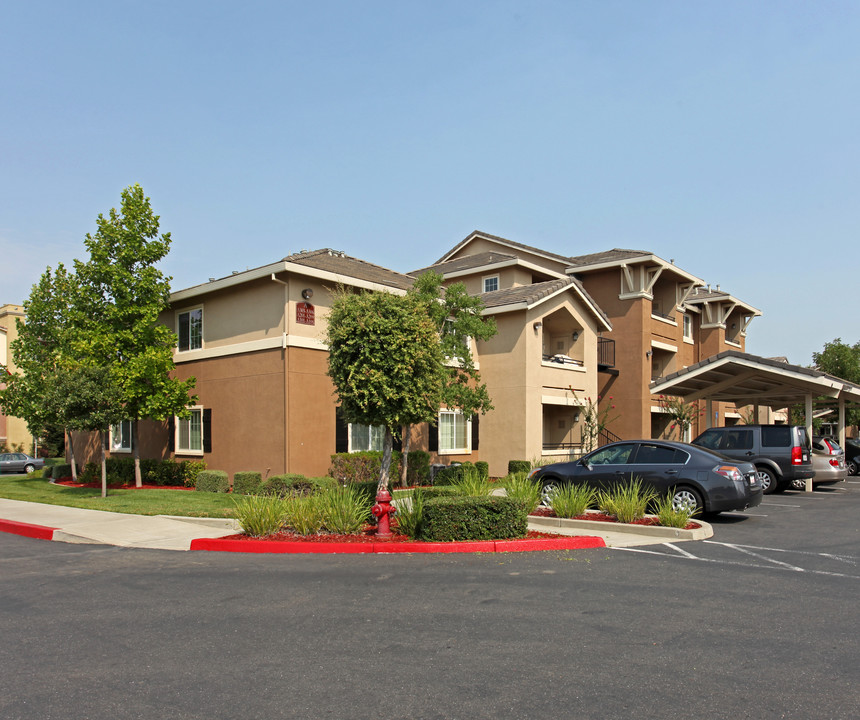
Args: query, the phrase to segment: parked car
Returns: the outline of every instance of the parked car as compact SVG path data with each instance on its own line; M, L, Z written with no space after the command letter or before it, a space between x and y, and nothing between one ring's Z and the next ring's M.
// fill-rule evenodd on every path
M836 454L813 448L812 455L814 474L812 481L813 485L826 485L846 480L847 474L844 452ZM792 490L805 490L806 480L796 479L789 484Z
M24 453L5 453L0 455L0 473L20 473L24 472L29 473L44 467L44 460L32 457Z
M848 474L853 476L858 475L858 470L860 470L860 443L856 440L846 439L845 448L846 467Z
M844 451L835 439L827 436L813 436L812 445L813 451L817 450L826 454L837 455L844 453Z
M814 477L810 441L804 426L774 425L741 425L726 427L709 428L691 442L696 445L715 451L734 459L752 462L755 466L765 494L785 491L793 480L803 480Z
M531 473L531 477L541 482L546 493L551 493L557 486L567 483L586 485L598 489L607 489L640 477L643 484L661 494L672 492L674 505L693 507L697 512L710 513L742 509L760 504L762 497L762 487L752 463L733 461L703 448L679 442L656 440L619 441L602 447L573 462L556 463L538 468Z

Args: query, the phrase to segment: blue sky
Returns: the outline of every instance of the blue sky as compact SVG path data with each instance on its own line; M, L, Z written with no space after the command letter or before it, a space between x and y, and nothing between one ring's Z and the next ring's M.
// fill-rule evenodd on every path
M617 247L650 250L764 311L750 326L747 351L804 364L829 340L859 341L856 317L860 199L860 3L831 1L478 1L150 2L28 2L6 4L0 26L0 302L22 303L45 267L85 256L83 240L98 216L118 204L122 188L141 183L174 243L164 266L175 289L271 262L302 249L330 247L403 272L428 265L475 229L571 256Z

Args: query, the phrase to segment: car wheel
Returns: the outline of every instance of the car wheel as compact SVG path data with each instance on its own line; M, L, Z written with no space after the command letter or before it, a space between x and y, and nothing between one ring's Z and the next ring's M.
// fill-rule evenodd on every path
M761 483L764 494L773 494L777 489L777 483L775 475L772 470L765 467L756 468L757 477Z
M704 510L703 502L701 496L695 489L688 487L679 487L675 489L672 499L672 503L673 507L676 511L684 509L688 509L692 510L691 515L701 514Z
M29 474L35 471L35 467L31 464L27 464L24 469L25 473Z
M806 485L806 481L803 479L799 479L795 478L797 479L792 480L789 485L790 489L800 491L805 491Z
M552 508L552 499L559 489L559 484L555 481L548 481L543 485L541 493L541 500L540 505L543 507Z
M856 476L858 471L858 467L857 463L855 459L851 459L846 464L848 475Z

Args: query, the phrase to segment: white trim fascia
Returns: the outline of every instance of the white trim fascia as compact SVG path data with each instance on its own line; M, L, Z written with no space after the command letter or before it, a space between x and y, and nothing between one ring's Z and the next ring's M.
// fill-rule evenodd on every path
M728 345L732 346L734 348L741 349L741 344L737 342L726 339L724 339L725 344Z
M679 327L677 321L657 315L652 313L651 316L652 320L656 320L675 327Z
M724 303L731 303L732 307L728 314L737 307L744 309L754 316L762 316L762 311L735 297L729 294L718 297L701 298L698 301L695 295L690 296L684 303L688 306L694 305L702 306L711 303L723 304Z
M200 360L209 359L272 349L281 349L289 347L328 351L328 345L317 339L294 335L281 334L276 337L244 342L192 351L187 351L180 353L174 352L174 363L179 364Z
M695 345L695 341L691 338L685 337L683 337L683 343L691 345Z
M555 297L571 289L575 290L580 299L591 312L601 325L608 331L612 330L611 324L597 312L594 303L589 301L580 288L575 284L571 284L563 287L553 293L542 298L531 304L524 302L513 303L509 305L499 306L483 309L481 315L485 316L524 310L530 310Z
M723 413L724 418L741 419L741 415L739 414L740 413L727 411Z
M665 408L661 406L651 406L649 411L653 414L669 414L669 411Z
M678 352L678 346L671 344L655 340L651 340L651 348L672 352Z
M407 291L395 287L363 280L349 276L325 271L295 263L281 261L223 278L207 283L198 285L171 293L169 301L171 305L200 295L233 287L282 272L287 272L314 278L320 280L371 290L388 292L399 295L405 295Z
M541 400L542 405L568 406L573 407L582 407L586 404L584 400L577 398L552 395L542 395Z

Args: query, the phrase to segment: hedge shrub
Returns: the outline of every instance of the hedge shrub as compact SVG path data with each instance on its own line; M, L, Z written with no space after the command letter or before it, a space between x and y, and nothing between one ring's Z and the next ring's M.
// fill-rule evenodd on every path
M484 461L479 461L475 463L475 466L478 471L481 478L485 480L489 480L489 466L488 462Z
M527 536L527 514L523 504L513 499L498 496L484 497L471 497L449 496L430 499L424 503L420 532L420 539L431 541L452 541L521 538Z
M225 493L229 491L229 479L226 471L216 470L205 470L198 473L196 479L195 488L197 491L221 493Z
M46 469L45 478L49 477L54 479L58 479L72 476L72 468L71 464L60 463L62 464L56 464Z
M259 493L262 483L262 476L260 472L252 471L247 471L243 472L235 472L233 478L233 494L254 495Z
M378 481L380 473L383 452L371 451L373 452L339 453L331 456L331 463L330 475L342 484L362 483L372 481ZM425 483L429 475L430 465L430 454L424 451L416 450L409 452L407 467L407 485L413 486ZM401 465L402 453L393 450L391 463L389 472L392 486L399 484Z
M283 497L291 495L309 495L316 494L328 488L336 486L335 480L329 477L311 478L298 474L284 474L272 476L262 483L260 490L263 494Z
M510 460L508 464L508 475L519 473L528 473L532 470L531 462L527 460Z

